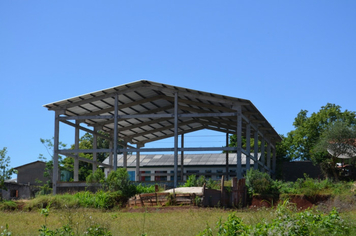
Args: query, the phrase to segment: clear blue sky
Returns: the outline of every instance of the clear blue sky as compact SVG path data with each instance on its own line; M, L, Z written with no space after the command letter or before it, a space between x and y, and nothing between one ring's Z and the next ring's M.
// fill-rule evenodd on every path
M272 125L278 133L286 134L293 129L293 120L302 108L312 113L317 111L328 102L338 104L344 109L356 111L355 87L356 61L356 1L186 1L109 1L79 1L32 1L4 0L0 2L0 77L1 81L0 104L0 148L7 147L13 167L37 160L39 154L47 152L38 139L53 137L54 113L45 109L42 105L75 96L143 79L251 100ZM69 144L75 141L64 132L61 136L62 141ZM196 137L195 141L203 141L189 146L205 146L204 137Z

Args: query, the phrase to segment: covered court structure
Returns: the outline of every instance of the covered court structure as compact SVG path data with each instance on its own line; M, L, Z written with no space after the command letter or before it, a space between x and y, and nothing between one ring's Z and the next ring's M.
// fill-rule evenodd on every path
M99 165L117 170L117 153L123 153L124 157L122 167L127 168L127 153L136 153L136 180L140 180L140 152L158 153L163 152L174 152L174 187L178 185L178 175L184 176L184 158L178 159L178 155L184 156L185 151L203 152L210 151L237 151L236 176L239 180L242 176L241 154L245 154L248 160L252 159L254 164L250 166L250 161L246 161L246 169L257 168L274 175L276 168L276 142L282 141L279 135L254 105L248 100L200 91L165 84L144 80L118 86L44 105L47 109L55 111L53 170L53 193L56 193L57 187L78 185L78 177L79 161L93 163L93 172ZM237 147L193 147L186 147L184 140L184 134L205 129L226 133L226 143L228 144L229 134L237 134ZM68 183L59 183L58 160L59 154L74 158L74 182ZM59 149L59 143L60 123L74 127L75 149ZM93 134L93 149L79 149L79 130ZM145 148L146 143L164 139L173 137L172 148ZM110 141L110 149L97 149L97 140L99 136ZM97 161L97 153L109 153L110 160L108 165ZM93 153L93 160L81 157L78 153ZM242 140L244 136L247 141L246 149L242 149ZM254 138L254 150L250 150L250 138ZM228 158L226 154L226 166L228 169ZM179 146L179 135L181 142Z

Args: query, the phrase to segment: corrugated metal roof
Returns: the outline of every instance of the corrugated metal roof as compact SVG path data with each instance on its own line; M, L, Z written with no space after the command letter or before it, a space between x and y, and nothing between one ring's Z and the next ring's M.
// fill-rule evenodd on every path
M272 141L280 141L280 136L253 104L251 101L243 99L216 94L163 84L145 80L139 81L82 95L56 102L43 105L50 110L61 110L64 114L61 116L114 116L114 107L115 95L119 93L119 115L156 114L174 114L174 94L178 92L179 114L210 113L236 112L235 105L242 105L242 114L250 120L262 132ZM146 143L174 136L174 117L164 118L158 118L148 117L143 118L119 119L118 126L119 134L119 138L129 142L133 144L138 143ZM204 129L208 129L232 134L236 132L237 126L236 116L216 116L212 117L179 117L179 126L178 130L179 134L191 132ZM105 132L112 133L114 128L114 118L106 119L85 119L83 122L89 126L98 126Z
M204 166L225 165L226 163L226 153L214 153L212 154L184 154L184 166ZM159 166L174 166L174 154L162 154L158 155L152 154L148 155L140 155L140 167ZM136 167L136 155L127 155L128 160L127 165L129 167ZM229 165L236 165L237 157L237 153L229 153ZM123 155L121 154L117 156L118 160L118 167L123 167ZM242 166L246 164L246 155L242 154L241 158L242 162ZM102 162L105 164L109 164L109 158L107 158ZM179 155L177 160L180 166L181 155ZM254 161L250 159L250 164L253 165ZM258 158L260 159L260 154L258 154ZM253 153L250 154L253 155Z

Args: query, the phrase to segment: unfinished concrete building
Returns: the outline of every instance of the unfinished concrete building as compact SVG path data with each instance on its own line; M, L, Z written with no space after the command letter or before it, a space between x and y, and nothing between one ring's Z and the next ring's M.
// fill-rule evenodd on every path
M134 82L44 105L47 109L55 111L53 191L55 195L58 186L76 186L78 179L78 169L80 161L92 163L94 172L99 165L115 170L118 166L117 153L124 153L122 167L127 168L127 153L136 154L136 180L140 179L141 175L140 168L140 152L158 153L163 152L172 152L174 156L173 186L176 187L178 183L178 175L184 176L184 158L178 159L178 155L183 156L185 151L195 152L210 151L233 151L237 152L236 175L238 179L242 178L242 166L241 157L244 153L248 160L253 160L253 167L250 161L246 161L246 169L257 168L274 174L276 167L276 143L281 140L279 135L254 105L248 100L184 88L145 80ZM192 147L184 142L184 134L205 129L226 133L226 143L230 134L237 134L237 147ZM68 183L59 183L58 168L58 154L74 158L74 182ZM74 127L75 149L59 149L59 143L60 123ZM93 134L93 149L79 149L79 130ZM151 142L168 138L174 136L171 148L145 148L145 144ZM110 141L111 147L107 149L98 149L96 142L98 135ZM109 164L104 164L97 161L96 155L101 152L110 154ZM79 157L79 153L93 153L93 160ZM242 139L243 135L247 141L246 149L242 149ZM255 141L254 150L251 150L250 143L252 137ZM226 154L226 173L228 173L229 159ZM106 136L98 132L100 130L110 135ZM262 141L259 147L258 140ZM181 142L179 146L179 135Z

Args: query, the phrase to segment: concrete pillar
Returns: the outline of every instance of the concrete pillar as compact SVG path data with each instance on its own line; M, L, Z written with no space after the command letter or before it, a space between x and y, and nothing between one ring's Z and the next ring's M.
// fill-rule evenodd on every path
M228 175L229 171L229 151L226 151L226 168L225 173L226 171L225 178L227 181L229 178L229 173ZM230 146L229 145L229 134L227 131L226 136L226 147Z
M267 166L269 170L269 174L271 174L270 169L271 171L271 145L269 141L267 144Z
M248 123L246 126L246 153L247 151L246 160L246 173L250 168L250 155L251 149L250 145L251 129L251 125Z
M274 147L273 150L272 166L273 175L273 179L276 179L276 147Z
M173 95L175 95L174 106L174 187L176 188L178 185L178 94L177 92Z
M124 147L123 158L123 167L126 168L127 168L127 141L126 143L125 141L124 145L123 149Z
M114 155L113 159L114 170L118 169L117 168L117 163L118 145L118 98L119 100L118 95L117 93L114 98L115 98L114 113L114 136L113 145L114 145L113 149L114 149L113 153Z
M265 164L266 166L265 161L265 140L262 136L261 145L261 161L263 165L262 170L261 168L262 172L265 172Z
M55 111L55 115L54 134L54 146L53 151L54 149L53 160L53 176L52 181L53 195L57 194L56 193L57 183L58 179L59 165L58 167L59 147L59 111Z
M237 109L237 148L237 171L236 169L237 174L237 178L240 179L242 178L242 165L241 161L242 147L242 119L241 106L238 106Z
M140 173L140 153L139 149L136 153L136 170L135 181L140 181L141 174ZM137 144L137 149L138 149L142 146L139 144Z
M78 160L79 153L77 153L76 156L76 158L74 158L74 175L73 177L74 181L79 181L79 158ZM80 123L77 119L76 121L75 124L75 149L78 150L79 148L79 127Z
M257 170L258 168L258 148L259 150L258 143L258 130L255 130L254 135L254 156L257 161L254 162L254 169Z
M181 174L181 181L184 181L184 152L182 149L181 154L181 168L180 172L181 170L180 176ZM184 148L184 134L181 134L181 148Z
M94 127L93 142L93 149L96 150L97 148L97 131L98 131L97 127ZM93 155L93 161L95 161L96 163L97 159L97 152L94 152ZM95 172L97 168L97 164L92 163L94 164L92 166L92 171Z

